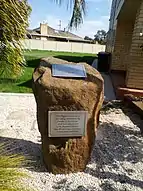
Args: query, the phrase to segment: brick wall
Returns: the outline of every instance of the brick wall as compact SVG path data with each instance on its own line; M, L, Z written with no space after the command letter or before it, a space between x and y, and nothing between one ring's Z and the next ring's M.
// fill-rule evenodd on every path
M112 29L111 28L108 32L107 41L106 47L106 51L112 53L114 48L115 34L116 31Z
M140 33L143 32L143 0L139 8L136 17L136 19L133 34L132 39L132 43L130 51L130 60L127 75L126 82L126 86L132 88L136 88L143 89L143 49L140 48L140 47L143 43L143 35L141 38Z
M132 39L132 35L134 27L134 21L126 22L122 20L118 20L117 24L116 33L114 48L112 56L112 60L111 69L114 70L119 70L126 71L128 63L130 50L131 43Z
M117 4L119 4L120 0L113 0L112 3L110 17L109 29L107 38L106 51L112 53L113 51L115 38L116 26L117 22L116 20L116 16L115 18L117 11Z

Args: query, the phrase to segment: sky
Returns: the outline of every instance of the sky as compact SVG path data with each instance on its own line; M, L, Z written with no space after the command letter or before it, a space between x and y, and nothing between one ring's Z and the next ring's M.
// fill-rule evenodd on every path
M61 29L63 29L67 27L72 13L72 7L67 8L67 2L69 2L69 0L62 0L63 3L60 6L55 3L56 0L28 0L28 1L32 8L32 12L30 18L30 24L29 28L32 29L38 27L39 27L40 23L46 22L50 26L54 28L55 29L59 29L59 24L61 19ZM112 0L86 0L86 14L84 18L83 24L81 24L77 30L70 31L82 37L87 36L93 38L97 31L101 29L108 31L110 14L111 4Z

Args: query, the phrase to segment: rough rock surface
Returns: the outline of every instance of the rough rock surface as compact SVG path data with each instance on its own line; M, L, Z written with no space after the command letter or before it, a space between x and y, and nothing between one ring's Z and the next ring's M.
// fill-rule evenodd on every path
M48 170L56 174L61 173L79 172L84 170L88 161L90 157L95 138L95 132L98 124L99 118L99 113L103 100L103 80L100 74L93 68L87 64L83 63L86 69L87 75L87 79L76 79L68 78L70 79L52 77L51 72L51 64L54 63L59 64L63 63L68 65L70 63L56 58L50 57L48 58L42 59L40 64L38 68L36 68L33 74L33 90L37 104L37 118L39 130L41 134L43 155L44 157L44 161ZM87 123L86 134L84 137L72 138L48 138L48 111L81 111L88 111L88 119Z

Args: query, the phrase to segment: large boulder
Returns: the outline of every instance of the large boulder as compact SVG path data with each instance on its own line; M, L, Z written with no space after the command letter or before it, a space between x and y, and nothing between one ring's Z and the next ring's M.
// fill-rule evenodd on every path
M42 144L42 148L44 161L47 168L51 173L57 174L83 171L88 163L94 142L96 129L98 125L100 109L102 105L103 101L103 80L99 72L87 64L83 63L85 67L87 74L87 78L81 79L67 78L69 79L52 77L51 72L51 64L55 63L58 64L77 64L51 57L41 59L40 65L35 70L33 74L33 90L37 104L37 115L38 127L41 134ZM86 135L82 137L61 137L53 138L48 136L48 111L88 111L88 117L86 129Z

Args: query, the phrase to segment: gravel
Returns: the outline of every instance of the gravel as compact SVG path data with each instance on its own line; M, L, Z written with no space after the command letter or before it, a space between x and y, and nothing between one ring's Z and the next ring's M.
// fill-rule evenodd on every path
M100 117L100 124L98 129L94 147L90 161L86 168L85 172L69 174L70 175L54 175L46 171L42 160L40 135L38 131L36 119L36 103L32 94L1 94L0 95L0 140L10 142L9 151L15 153L21 153L31 159L31 163L19 170L25 171L32 177L22 181L27 186L39 191L106 191L139 191L143 190L143 139L140 133L139 127L143 124L143 122L138 115L129 110L125 110L118 108L113 108L109 109L104 112L102 110Z

